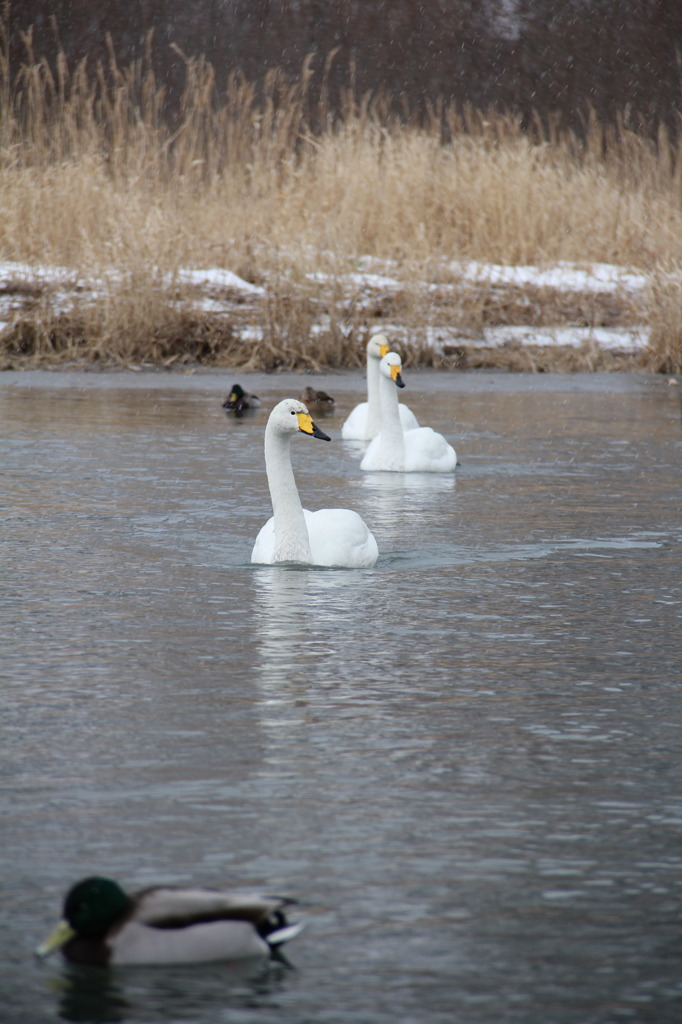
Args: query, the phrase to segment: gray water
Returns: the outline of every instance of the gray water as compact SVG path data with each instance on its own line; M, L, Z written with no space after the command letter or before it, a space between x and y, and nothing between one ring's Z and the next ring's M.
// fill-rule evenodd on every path
M681 1021L682 683L682 454L679 387L646 375L528 376L407 372L401 399L456 446L461 462L455 477L360 473L361 446L340 441L342 416L362 397L362 375L350 372L313 380L337 397L337 415L320 421L333 443L299 437L292 446L299 489L308 508L344 505L359 511L375 533L382 554L375 570L350 571L250 566L251 545L270 510L261 451L268 408L312 381L294 376L240 378L263 398L264 409L246 420L227 419L219 406L233 376L4 374L0 378L3 586L0 608L2 697L3 916L0 957L3 1022L73 1021L420 1024L592 1024ZM97 971L35 962L31 952L56 920L68 884L92 872L109 874L131 888L160 881L255 888L295 896L307 928L287 949L291 966L258 964Z

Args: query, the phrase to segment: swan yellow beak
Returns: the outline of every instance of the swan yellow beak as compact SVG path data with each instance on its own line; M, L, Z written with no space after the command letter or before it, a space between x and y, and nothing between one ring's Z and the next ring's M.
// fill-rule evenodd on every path
M382 358L388 353L389 349L389 348L387 344L381 344L380 346L379 344L379 349L381 358Z
M297 415L299 430L306 434L325 440L329 441L332 439L318 428L309 413L297 413Z
M391 377L398 388L402 388L405 386L401 375L401 367L398 365L390 365L390 371Z
M45 958L60 948L76 935L76 933L66 920L61 920L50 936L35 950L35 955L41 958Z

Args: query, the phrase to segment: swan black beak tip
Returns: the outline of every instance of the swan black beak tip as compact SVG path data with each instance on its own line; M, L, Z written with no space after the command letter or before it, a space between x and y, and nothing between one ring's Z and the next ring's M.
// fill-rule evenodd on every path
M313 422L313 436L319 439L327 441L331 441L331 437L325 433Z
M404 388L405 384L400 373L399 372L396 376L395 380L396 386L400 388Z

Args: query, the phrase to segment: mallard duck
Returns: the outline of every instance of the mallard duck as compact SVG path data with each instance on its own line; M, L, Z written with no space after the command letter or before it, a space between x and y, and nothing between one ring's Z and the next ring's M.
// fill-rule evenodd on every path
M426 472L450 472L455 469L457 462L456 452L443 436L428 427L420 427L407 431L403 430L399 413L399 405L396 388L404 388L401 372L402 367L400 356L394 352L389 352L380 360L381 426L379 432L370 443L361 462L361 469L369 471Z
M378 561L378 548L375 538L361 517L354 511L342 508L311 511L302 508L291 465L290 444L292 437L301 434L329 441L330 437L317 427L304 404L294 399L286 399L277 404L270 414L265 433L265 463L274 514L261 529L256 539L251 558L252 563L271 564L287 562L319 566L351 568L371 567Z
M366 347L367 357L366 377L367 381L367 401L357 404L342 425L342 439L347 440L372 440L380 430L381 420L379 376L379 362L389 351L388 341L384 334L375 334L369 340ZM417 419L407 406L400 404L399 412L402 429L406 431L420 427Z
M230 393L222 404L223 409L229 412L233 412L235 416L239 418L247 411L258 409L260 406L260 399L256 395L247 393L239 384L234 384Z
M308 385L304 390L301 396L301 400L307 407L311 414L324 415L334 411L335 405L335 400L325 392L321 390L316 390Z
M35 953L42 958L59 949L68 961L95 965L183 963L238 959L269 954L301 931L302 924L288 925L283 909L295 901L276 897L242 894L204 888L150 887L128 895L114 880L95 876L80 881L71 888L64 901L63 920Z

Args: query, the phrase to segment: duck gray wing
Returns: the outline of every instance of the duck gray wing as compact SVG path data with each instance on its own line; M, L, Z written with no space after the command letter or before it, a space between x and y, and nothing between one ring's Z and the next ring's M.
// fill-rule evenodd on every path
M134 916L137 921L152 927L163 928L186 927L194 923L222 920L238 920L250 922L257 928L271 919L278 925L283 924L283 912L285 907L292 905L295 901L280 897L195 887L153 887L134 894L135 908Z

